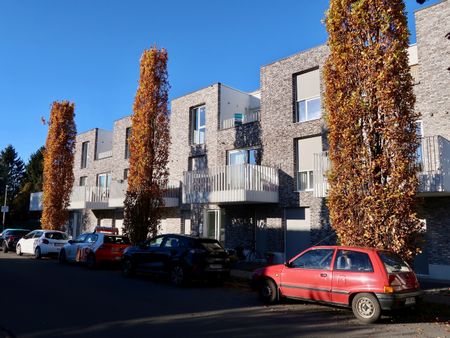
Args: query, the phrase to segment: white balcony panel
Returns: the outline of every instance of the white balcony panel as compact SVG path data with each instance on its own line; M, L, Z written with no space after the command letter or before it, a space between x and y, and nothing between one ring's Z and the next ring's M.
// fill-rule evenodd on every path
M127 186L127 182L126 181L122 183L117 182L113 182L111 185L109 197L109 207L120 208L124 207L124 203ZM179 196L180 182L169 182L166 190L164 191L163 196L165 207L175 207L179 206Z
M430 136L422 138L420 146L417 151L417 159L419 186L417 192L419 196L437 196L450 195L450 141L441 136ZM314 197L326 197L328 188L327 173L331 168L331 164L328 157L328 152L322 152L324 153L314 154Z
M205 170L185 172L183 183L183 204L208 203L277 203L279 198L278 191L279 186L278 179L278 170L273 168L256 165L243 164L241 165L225 166L209 168Z
M30 211L41 211L43 210L42 197L42 192L38 192L34 193L31 193L30 196Z

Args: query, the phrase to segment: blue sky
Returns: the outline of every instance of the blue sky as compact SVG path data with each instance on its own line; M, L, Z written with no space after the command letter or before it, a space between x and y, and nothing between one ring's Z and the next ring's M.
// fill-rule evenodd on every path
M167 49L169 54L169 80L171 84L170 98L174 98L219 81L245 91L259 89L259 67L263 65L326 42L326 31L321 21L329 2L325 0L308 1L304 0L166 0L162 1L128 0L0 0L0 150L12 143L24 161L45 142L47 127L40 123L41 116L48 118L51 104L54 100L68 99L75 102L77 130L81 132L97 127L111 129L114 120L130 114L137 86L140 54L154 43ZM412 37L414 43L413 11L422 7L413 0L406 0ZM429 0L428 5L438 2Z

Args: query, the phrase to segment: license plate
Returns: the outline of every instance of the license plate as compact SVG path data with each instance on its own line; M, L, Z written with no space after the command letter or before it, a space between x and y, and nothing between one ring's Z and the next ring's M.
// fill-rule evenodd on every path
M61 247L65 244L61 243L55 243L54 245L57 247Z
M211 264L210 267L212 269L221 269L222 267L222 265L220 264Z
M415 297L408 297L410 298L406 298L405 303L405 305L415 304Z
M114 260L120 260L122 258L120 257L115 257Z

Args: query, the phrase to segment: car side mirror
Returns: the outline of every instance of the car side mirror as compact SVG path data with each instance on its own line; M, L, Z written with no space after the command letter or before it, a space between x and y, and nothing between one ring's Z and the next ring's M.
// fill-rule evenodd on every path
M292 264L288 261L287 260L284 264L286 267L291 268L292 266Z
M69 244L73 244L74 242L74 240L68 240L68 241Z

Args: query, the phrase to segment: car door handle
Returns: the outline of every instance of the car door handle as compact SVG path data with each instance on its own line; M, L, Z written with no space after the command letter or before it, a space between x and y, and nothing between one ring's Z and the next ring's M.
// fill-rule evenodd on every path
M327 274L325 273L321 273L320 276L323 277L327 277Z

